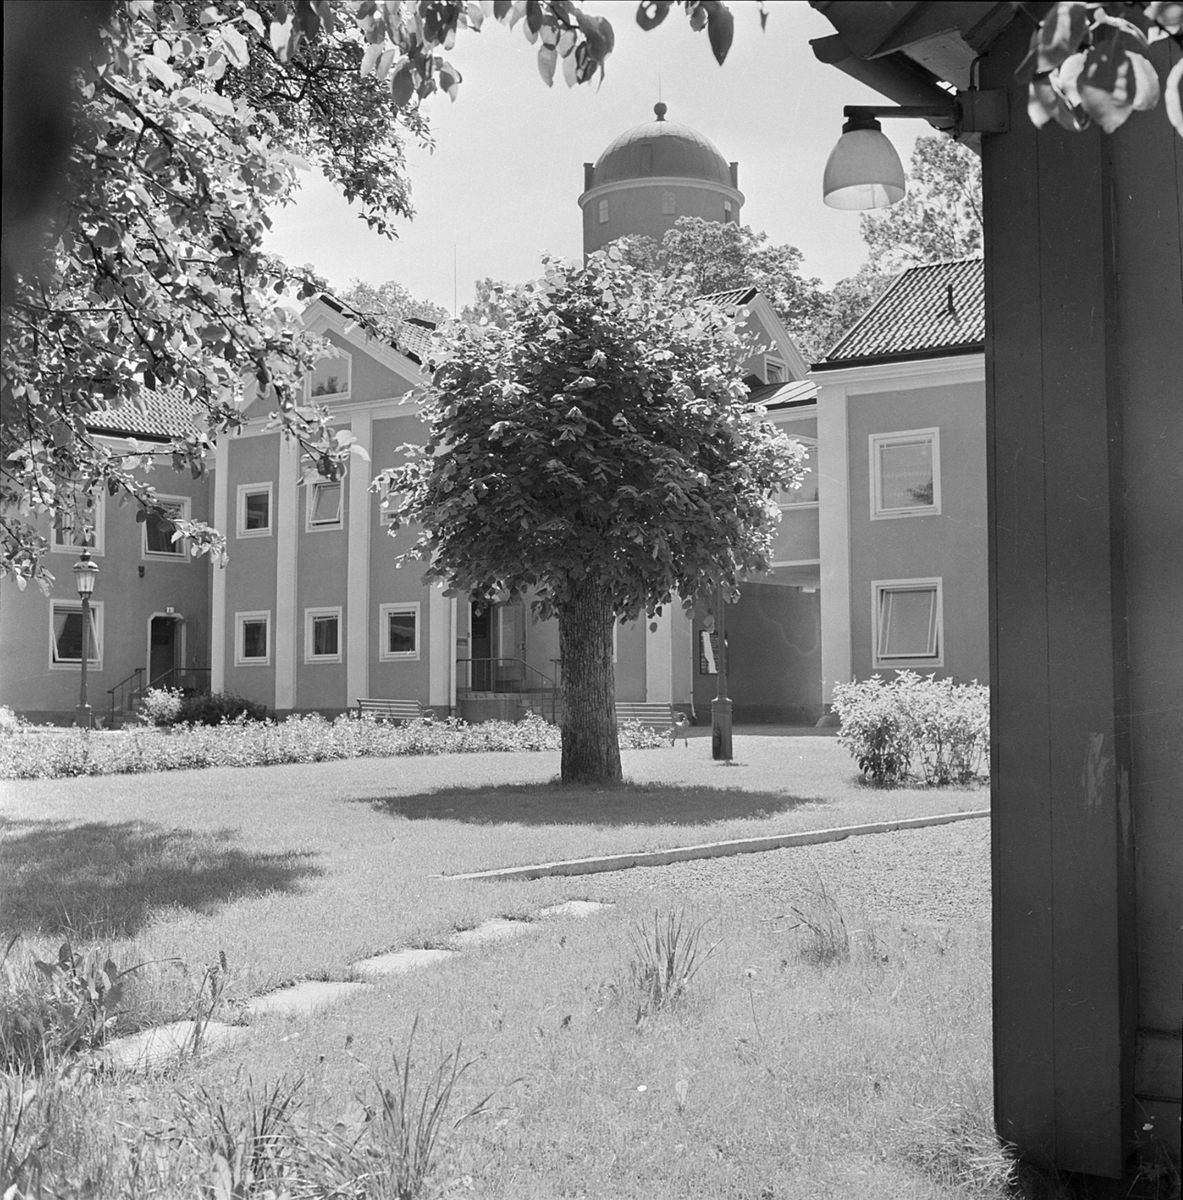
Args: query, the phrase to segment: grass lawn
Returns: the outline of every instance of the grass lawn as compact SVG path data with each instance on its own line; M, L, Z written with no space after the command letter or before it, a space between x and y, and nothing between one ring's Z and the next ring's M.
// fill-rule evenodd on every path
M179 959L196 970L223 950L234 967L232 994L248 996L297 978L343 977L351 961L394 947L429 944L492 915L521 915L570 891L569 881L487 884L433 878L451 872L978 808L988 804L985 788L876 791L857 783L850 758L832 738L736 737L736 765L714 763L707 738L665 749L625 752L623 765L636 786L621 789L555 788L558 754L534 752L350 760L316 764L3 783L0 908L6 933L51 940L68 933L77 943L109 946L117 962ZM140 973L135 989L144 1019L173 1015L184 981L183 966L166 963Z

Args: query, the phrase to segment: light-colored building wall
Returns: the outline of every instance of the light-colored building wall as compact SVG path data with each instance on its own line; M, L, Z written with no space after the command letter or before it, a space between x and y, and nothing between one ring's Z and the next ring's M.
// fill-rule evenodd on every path
M739 190L707 182L678 177L633 180L594 187L581 197L585 253L591 253L622 236L648 236L659 242L681 217L694 217L720 222L727 219L726 205L731 204L733 220L738 220L743 197ZM601 201L607 201L607 221L601 221ZM668 196L673 196L673 212L664 211L669 205Z

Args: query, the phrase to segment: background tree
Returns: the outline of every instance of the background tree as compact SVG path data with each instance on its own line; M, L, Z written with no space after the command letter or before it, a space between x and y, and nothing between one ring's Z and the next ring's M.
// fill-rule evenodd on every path
M483 279L474 281L475 294L473 302L462 309L459 319L466 323L476 325L483 323L505 328L510 320L509 311L505 299L506 295L512 291L512 285L487 277Z
M803 256L795 246L769 244L768 235L745 226L684 216L658 242L644 237L621 239L628 261L640 269L685 282L693 295L704 295L753 285L765 295L807 359L819 350L813 335L813 326L825 305L820 280L801 275Z
M354 278L345 291L336 293L337 298L361 315L371 319L381 328L393 329L400 321L414 317L438 325L451 319L451 314L442 306L430 301L417 300L397 281L390 280L376 286Z
M802 449L750 411L739 367L746 349L731 318L709 302L692 299L685 286L668 283L627 266L618 248L610 248L579 268L550 258L542 278L505 297L513 318L507 328L453 324L423 412L430 432L423 447L406 447L407 463L379 474L376 484L398 523L415 522L422 531L414 554L430 562L429 576L478 601L530 595L537 616L558 618L563 685L562 780L619 782L621 771L613 704L612 629L615 622L723 587L734 597L741 573L767 569L778 511L773 496L801 478Z

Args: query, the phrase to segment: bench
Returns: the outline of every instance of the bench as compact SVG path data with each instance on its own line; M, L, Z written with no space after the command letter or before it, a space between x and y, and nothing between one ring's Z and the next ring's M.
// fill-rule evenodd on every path
M668 704L653 702L630 702L616 701L615 706L616 719L618 723L635 720L643 725L652 726L664 731L671 737L671 743L680 736L685 738L685 731L689 726L689 721L685 715Z
M425 718L430 720L435 717L432 709L424 709L420 701L376 698L357 698L358 718L369 715L379 720L401 722Z

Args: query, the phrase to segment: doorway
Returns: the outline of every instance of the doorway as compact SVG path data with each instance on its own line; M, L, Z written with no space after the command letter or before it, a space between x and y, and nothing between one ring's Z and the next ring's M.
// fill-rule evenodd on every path
M149 687L171 687L177 685L177 671L181 664L181 618L172 614L152 617L150 624L148 678Z

